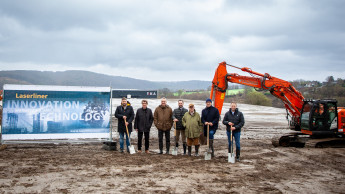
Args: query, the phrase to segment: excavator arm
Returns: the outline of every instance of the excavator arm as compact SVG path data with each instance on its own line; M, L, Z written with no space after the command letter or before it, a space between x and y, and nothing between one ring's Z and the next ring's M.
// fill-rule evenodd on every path
M303 95L293 87L291 83L281 79L271 76L267 73L263 74L253 71L249 68L245 67L241 68L228 64L225 62L221 62L218 67L213 78L210 98L214 100L214 105L219 111L221 113L226 92L226 90L228 87L228 82L235 83L252 87L259 89L266 90L270 91L271 94L278 98L283 102L285 107L292 117L294 121L299 124L299 120L301 112L303 105ZM245 76L239 75L235 73L228 73L226 67L227 66L239 69L244 72L248 73L252 76Z

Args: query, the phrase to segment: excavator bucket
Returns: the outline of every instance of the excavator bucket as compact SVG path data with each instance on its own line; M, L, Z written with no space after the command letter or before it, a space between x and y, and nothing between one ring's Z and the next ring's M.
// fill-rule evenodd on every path
M225 98L226 90L228 87L228 82L226 78L227 75L226 62L221 62L216 70L214 78L213 77L211 92L210 98L213 100L214 100L214 106L218 109L220 114L221 114L223 103Z

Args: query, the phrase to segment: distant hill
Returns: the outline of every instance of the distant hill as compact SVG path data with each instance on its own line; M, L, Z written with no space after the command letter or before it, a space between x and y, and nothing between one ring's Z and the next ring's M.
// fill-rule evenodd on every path
M211 81L201 81L195 80L189 81L167 82L156 82L137 79L119 76L113 76L90 72L88 71L82 71L74 70L57 72L47 71L40 71L18 70L13 71L0 71L0 86L2 90L3 84L19 84L46 85L54 85L77 86L96 86L105 87L110 86L115 89L158 89L167 88L171 90L175 90L182 89L189 90L206 89L211 85Z

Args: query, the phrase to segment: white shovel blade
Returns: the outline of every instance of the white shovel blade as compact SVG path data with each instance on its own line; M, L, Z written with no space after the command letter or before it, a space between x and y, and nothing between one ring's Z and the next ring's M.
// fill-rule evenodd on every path
M235 155L232 153L228 153L228 162L231 163L235 163Z
M172 155L177 156L178 154L178 153L177 149L173 149L172 154Z
M131 145L129 148L130 154L135 154L135 150L134 146Z
M205 152L205 160L211 160L211 154L207 152Z

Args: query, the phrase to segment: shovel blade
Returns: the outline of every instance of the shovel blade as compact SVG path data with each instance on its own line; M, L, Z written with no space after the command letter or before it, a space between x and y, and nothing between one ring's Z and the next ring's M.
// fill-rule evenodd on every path
M172 155L177 156L178 155L178 151L176 147L175 149L172 150Z
M211 160L211 154L209 152L205 152L205 160Z
M235 163L235 155L232 153L228 153L228 162L231 163Z
M135 154L135 150L134 146L131 145L129 148L130 154Z

